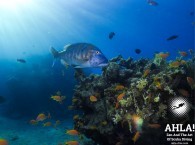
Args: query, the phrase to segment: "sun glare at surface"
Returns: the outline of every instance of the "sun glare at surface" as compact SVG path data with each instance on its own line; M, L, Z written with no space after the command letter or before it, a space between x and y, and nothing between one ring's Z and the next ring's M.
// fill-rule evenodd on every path
M14 11L18 9L23 6L27 6L30 2L30 0L0 0L0 9L9 10L10 11Z
M95 28L104 25L109 25L109 15L103 16L106 12L107 8L103 8L97 0L96 3L85 0L66 1L58 0L52 1L54 0L0 0L0 35L2 36L0 39L0 48L1 52L0 57L12 58L16 56L23 56L23 52L29 52L25 55L39 54L44 53L42 54L48 53L48 50L51 45L55 45L57 47L62 47L67 43L71 43L77 41L90 41L87 39L94 37L95 39L95 35L91 35ZM85 3L85 5L82 4Z

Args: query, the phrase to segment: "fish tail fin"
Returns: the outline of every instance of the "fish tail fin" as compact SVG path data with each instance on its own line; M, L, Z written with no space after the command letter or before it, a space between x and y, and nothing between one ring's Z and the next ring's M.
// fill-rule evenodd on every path
M59 53L55 48L51 47L50 50L50 51L52 54L54 58L53 62L52 67L54 67L56 60L59 56L60 54Z
M57 59L54 59L52 65L52 67L54 67L56 60Z
M59 57L59 53L55 48L51 47L50 50L50 51L52 54L54 58L58 58Z

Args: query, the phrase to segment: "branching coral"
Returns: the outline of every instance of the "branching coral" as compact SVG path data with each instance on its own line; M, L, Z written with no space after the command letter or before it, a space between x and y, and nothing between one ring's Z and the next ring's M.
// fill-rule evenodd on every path
M129 96L125 99L123 99L119 101L119 102L122 108L123 107L130 107L132 104L133 103L132 96Z
M120 116L119 113L116 113L114 117L113 118L113 122L116 124L120 121L122 120L121 114Z
M136 86L140 91L144 89L148 83L147 80L148 79L141 79L137 81L137 85Z
M176 95L174 91L168 86L167 85L164 89L164 90L170 92L168 93L175 96Z

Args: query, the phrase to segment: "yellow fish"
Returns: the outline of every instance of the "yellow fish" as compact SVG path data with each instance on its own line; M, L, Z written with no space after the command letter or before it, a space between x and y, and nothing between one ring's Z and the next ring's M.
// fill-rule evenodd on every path
M95 96L91 95L90 98L91 103L92 102L96 102L97 100L97 98Z
M179 61L173 61L175 62L171 62L169 65L170 67L175 68L179 67L181 64Z
M122 93L118 95L117 100L115 107L117 109L119 106L119 101L122 100L125 95L125 93Z
M37 121L33 119L28 122L32 125L37 125L38 123L38 121Z
M4 139L1 139L0 137L0 145L8 145L8 141Z
M118 101L122 100L125 95L125 93L122 93L118 95L117 100Z
M62 103L62 101L67 97L63 96L55 95L50 97L52 98L50 99L52 99L60 103L61 105Z
M122 90L126 88L122 85L117 85L115 88L116 91Z
M165 59L171 54L169 52L165 53L161 52L162 53L157 54L160 58Z
M160 128L162 126L159 124L155 123L153 124L148 124L148 127L156 129Z
M41 113L37 116L36 121L43 121L48 118L47 117L44 113L43 113Z
M65 142L65 145L79 145L78 141L67 141L69 142Z
M188 53L184 51L178 51L179 54L184 57L188 55Z
M73 129L74 130L68 130L67 129L66 134L71 135L78 135L80 133L78 131Z
M48 127L52 125L52 123L51 122L47 122L43 124L43 127Z
M140 132L137 131L135 135L134 135L132 139L134 142L134 143L138 140L140 136Z
M144 72L143 77L145 77L149 75L150 71L150 69L146 69Z

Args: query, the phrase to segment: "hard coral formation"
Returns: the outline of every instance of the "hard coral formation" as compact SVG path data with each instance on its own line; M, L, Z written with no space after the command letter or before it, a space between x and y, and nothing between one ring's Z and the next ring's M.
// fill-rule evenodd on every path
M144 89L145 88L147 84L147 80L145 79L141 79L137 81L137 85L136 86L140 91Z
M170 99L176 97L181 96L181 89L188 91L188 98L190 102L194 103L194 92L187 82L186 77L193 77L194 71L194 63L190 60L185 63L180 65L177 67L170 67L166 60L161 58L157 54L154 60L142 59L135 61L131 58L124 60L121 55L110 60L108 66L102 68L103 72L101 75L95 75L85 76L81 70L77 70L74 77L78 80L78 84L75 89L74 98L79 101L73 101L73 106L77 109L83 111L83 115L74 120L75 122L75 128L81 133L92 139L97 143L103 145L113 145L119 142L124 145L134 144L133 143L132 139L136 131L140 131L150 132L149 124L155 123L159 123L163 126L168 122L177 121L173 118L169 117L168 104ZM90 101L90 96L96 97L98 101ZM140 145L142 143L141 139L145 138L144 133L140 139ZM160 135L153 134L157 139ZM151 144L147 139L147 145ZM149 71L146 76L145 70ZM135 143L139 144L139 140ZM142 119L142 122L138 121Z

